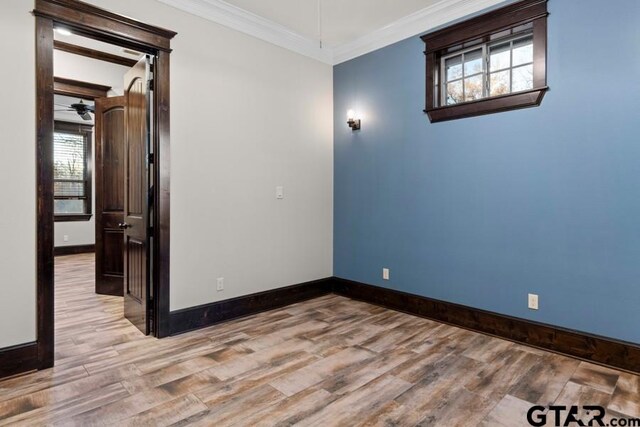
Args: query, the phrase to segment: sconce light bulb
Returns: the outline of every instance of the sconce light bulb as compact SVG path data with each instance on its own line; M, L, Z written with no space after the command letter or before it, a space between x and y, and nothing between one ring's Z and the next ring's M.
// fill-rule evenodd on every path
M71 30L67 29L69 28L61 27L56 27L55 30L58 34L65 36L71 36L72 34Z
M347 113L347 119L350 120L355 119L355 114L354 110L350 109Z

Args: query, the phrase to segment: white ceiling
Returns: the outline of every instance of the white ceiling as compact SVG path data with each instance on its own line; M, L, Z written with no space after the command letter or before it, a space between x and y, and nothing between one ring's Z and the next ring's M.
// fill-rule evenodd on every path
M94 124L93 120L89 121L84 120L74 111L64 111L66 110L70 110L69 105L80 102L79 98L64 96L65 95L54 94L54 119L62 121L80 123L90 125ZM94 105L94 101L85 99L82 99L82 102L88 105Z
M54 31L54 39L63 42L79 46L96 50L130 59L137 59L143 54L123 48L119 46L103 42L75 34L63 34L58 31Z
M440 0L320 0L323 43L327 48L333 48L339 45L353 41L408 15L437 3ZM318 21L318 0L225 0L231 4L282 25L303 36L313 40L319 40Z
M435 28L496 6L517 0L321 0L323 45L319 47L318 0L157 0L171 6L304 55L332 65L340 63L410 37L425 33Z

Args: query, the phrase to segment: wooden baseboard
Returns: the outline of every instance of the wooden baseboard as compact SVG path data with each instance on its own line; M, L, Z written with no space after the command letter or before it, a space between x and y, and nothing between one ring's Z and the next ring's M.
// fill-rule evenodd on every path
M269 310L332 293L414 315L425 317L441 322L587 361L635 373L640 373L640 346L635 344L509 316L412 294L334 277L245 296L177 311L171 313L171 334L173 335L205 327L225 321Z
M31 371L38 369L39 366L36 342L29 343L15 346L0 349L0 378L3 378Z
M64 246L54 247L54 256L72 255L76 254L91 253L95 252L95 244L89 245L84 245Z
M171 312L170 317L171 336L234 319L282 307L332 293L414 315L421 316L445 323L591 362L635 373L640 373L640 345L513 317L385 288L333 277L281 288ZM37 347L36 342L0 350L0 378L38 369Z
M225 321L266 311L322 296L332 292L332 277L318 280L276 289L194 307L171 312L170 317L170 324L171 336L208 326Z
M640 346L634 344L563 328L499 314L474 308L371 285L338 278L333 278L333 293L395 310L424 317L445 323L550 351L574 357L579 359L640 374Z

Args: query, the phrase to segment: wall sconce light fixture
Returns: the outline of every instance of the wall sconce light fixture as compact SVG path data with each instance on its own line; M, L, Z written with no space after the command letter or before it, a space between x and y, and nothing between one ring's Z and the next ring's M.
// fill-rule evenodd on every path
M355 118L355 113L353 110L349 110L347 114L348 118L347 122L348 126L353 130L351 131L360 130L361 126L361 120Z
M70 36L73 34L71 30L70 29L66 27L56 26L54 29L57 33L63 36Z

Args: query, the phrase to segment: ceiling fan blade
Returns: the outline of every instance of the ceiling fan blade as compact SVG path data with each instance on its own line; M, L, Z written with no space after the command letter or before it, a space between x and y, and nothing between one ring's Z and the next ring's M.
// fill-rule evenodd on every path
M95 106L93 105L87 105L86 110L88 110L90 112L95 113Z
M92 118L91 115L87 112L86 112L82 115L81 116L83 120L85 120L89 121L93 119Z

